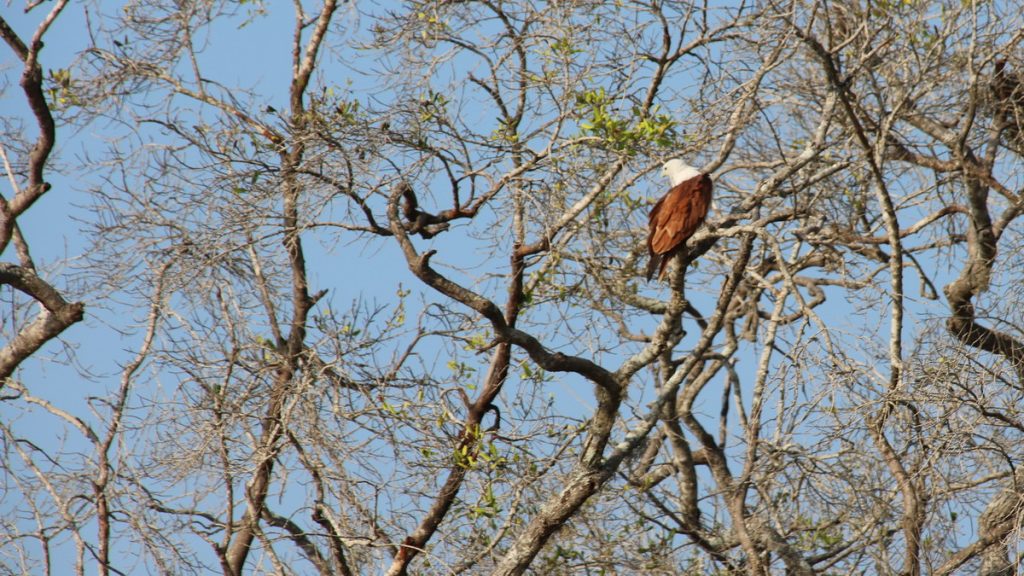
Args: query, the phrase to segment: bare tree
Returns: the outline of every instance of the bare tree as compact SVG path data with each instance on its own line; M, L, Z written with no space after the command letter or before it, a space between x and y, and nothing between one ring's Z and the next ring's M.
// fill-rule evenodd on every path
M33 205L37 212L54 212L52 200L42 200L51 191L52 155L57 141L57 129L52 109L67 95L67 70L50 70L48 79L44 72L44 40L68 3L62 0L45 10L35 10L34 28L19 30L0 15L0 34L14 59L7 59L10 72L5 70L3 92L14 91L10 84L15 76L20 93L5 99L11 107L3 116L0 157L8 191L0 195L0 253L6 257L0 264L0 284L11 287L4 294L3 336L0 351L0 386L3 403L33 402L34 398L19 368L48 344L58 339L74 324L83 320L85 305L81 302L70 301L63 286L65 278L49 269L38 269L27 239L19 222ZM4 512L2 546L32 551L47 560L52 552L52 542L68 529L74 533L81 517L70 499L66 476L53 466L38 439L25 436L17 423L4 417L0 423L0 442L3 446ZM13 573L27 570L33 565L27 553L5 555L3 566ZM81 539L75 539L80 559L87 544Z
M17 194L3 206L8 237L22 258L11 283L57 316L28 259L15 220L45 187L41 169L52 145L54 101L68 124L102 128L106 148L82 139L92 202L82 276L109 323L134 334L131 354L87 413L74 413L19 379L7 381L11 414L47 413L69 431L66 446L34 445L5 422L7 484L34 496L11 508L35 518L42 554L25 543L23 523L2 524L22 566L50 568L53 539L72 539L79 573L94 559L102 572L390 574L751 573L1014 574L1019 563L1022 366L1020 233L1024 58L1021 13L999 3L771 2L717 8L680 2L421 1L392 5L296 1L287 26L280 7L254 2L139 2L88 11L89 39L75 68L56 72L48 101L36 55L5 25L3 35L38 81L27 95L43 135L22 172L8 166ZM714 176L717 206L662 282L643 282L647 214L667 185L654 175L663 160L679 156ZM259 82L235 81L221 51L246 40L288 55ZM83 312L57 295L56 308ZM141 559L118 564L119 549Z
M56 129L50 106L45 97L43 67L40 60L44 36L67 5L66 1L57 3L44 15L28 41L0 17L0 35L23 66L18 82L35 124L36 138L30 143L25 137L29 130L22 131L15 125L5 126L4 144L0 145L0 157L11 191L10 197L0 197L0 253L13 244L19 263L0 263L0 283L10 286L30 301L16 300L11 304L22 310L28 310L32 304L39 304L39 314L30 323L14 316L9 318L9 336L0 352L0 388L23 361L83 317L84 307L81 303L68 303L59 290L38 275L29 248L18 226L18 218L52 188L46 177L47 164L56 142ZM58 88L61 76L57 75Z

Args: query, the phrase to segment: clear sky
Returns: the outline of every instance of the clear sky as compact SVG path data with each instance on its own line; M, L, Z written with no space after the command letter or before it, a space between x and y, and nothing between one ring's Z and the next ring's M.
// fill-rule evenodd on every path
M58 128L58 144L49 178L54 188L19 221L40 267L49 272L44 276L73 297L81 286L76 279L89 275L81 256L89 249L82 228L94 219L90 189L100 185L102 172L79 169L81 159L99 154L109 133L126 129L101 120L80 129ZM68 329L61 340L74 352L72 362L62 363L61 345L53 342L23 366L18 376L32 392L76 414L90 414L85 401L117 388L120 366L133 356L144 311L123 307L117 298L96 302L86 293L87 320ZM198 44L209 41L212 47L199 55L204 69L224 85L246 87L263 96L265 104L286 110L287 88L291 73L290 48L293 15L287 3L274 3L267 15L221 23L209 31L210 37L197 39ZM429 302L438 298L421 286L404 265L394 242L337 241L326 235L323 244L311 239L306 245L313 291L326 287L336 307L345 309L352 300L361 298L391 301L398 284L414 289L410 315L417 313L422 293ZM48 33L42 57L46 69L69 68L89 41L86 7L73 3ZM17 432L52 450L61 445L66 452L86 447L76 435L64 436L64 426L55 426L51 415L39 411L12 423ZM853 304L836 298L819 310L822 317L839 325L878 321L878 330L885 330L888 302L879 302L877 311L858 310ZM562 377L552 381L552 393L559 399L558 409L566 414L586 413L593 403L592 391L579 377ZM487 255L455 234L433 241L441 254L437 261L482 271ZM381 89L359 73L359 63L346 67L343 55L330 54L325 69L339 87L350 87L355 94L379 93ZM18 64L5 46L0 61L7 83L0 99L5 116L12 110L28 113L16 83ZM0 11L23 37L29 36L47 4L25 17L18 5L4 5ZM913 272L907 274L907 290L911 314L908 330L935 306L916 307L917 277ZM691 295L699 309L709 310L718 286L692 286ZM640 194L659 195L665 187L656 174L640 181ZM0 401L0 419L10 423L22 408ZM69 543L56 549L55 565L70 565L72 548ZM341 20L356 27L364 24L353 9L344 6ZM746 376L754 372L756 357L740 357L739 371ZM936 267L935 285L944 285L957 271ZM139 126L141 138L160 138L151 127ZM650 389L632 391L641 406ZM7 180L1 185L5 196L12 196ZM729 210L728 203L719 203L721 210Z

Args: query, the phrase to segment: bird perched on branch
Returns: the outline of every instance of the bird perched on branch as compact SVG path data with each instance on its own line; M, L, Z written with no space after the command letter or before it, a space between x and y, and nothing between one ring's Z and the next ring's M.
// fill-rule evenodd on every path
M686 242L704 222L711 204L712 192L711 177L677 159L670 159L664 163L661 173L669 178L671 187L667 194L656 203L650 214L648 246L650 258L646 273L647 280L651 279L656 268L658 271L658 280L662 279L668 263L672 258L684 250Z

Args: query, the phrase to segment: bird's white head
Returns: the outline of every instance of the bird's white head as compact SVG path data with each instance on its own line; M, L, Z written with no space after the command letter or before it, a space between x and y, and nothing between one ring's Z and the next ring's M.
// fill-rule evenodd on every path
M671 186L674 187L685 181L700 175L700 171L693 167L688 165L679 159L674 158L664 162L661 173L669 178Z

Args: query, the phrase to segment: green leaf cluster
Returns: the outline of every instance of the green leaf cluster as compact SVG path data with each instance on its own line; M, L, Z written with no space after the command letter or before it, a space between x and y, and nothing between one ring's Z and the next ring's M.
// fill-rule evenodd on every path
M585 135L598 137L608 146L614 150L632 155L638 152L642 145L653 145L660 148L671 147L674 143L676 122L670 115L659 113L659 106L654 106L650 112L646 113L638 106L633 106L628 115L622 115L615 110L614 101L602 87L577 94L576 105L577 114L584 120L579 124Z
M60 110L73 106L80 105L80 101L75 94L73 90L71 71L68 69L49 69L49 84L47 91L51 104L55 109Z

